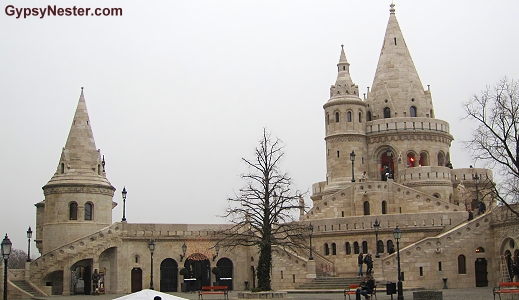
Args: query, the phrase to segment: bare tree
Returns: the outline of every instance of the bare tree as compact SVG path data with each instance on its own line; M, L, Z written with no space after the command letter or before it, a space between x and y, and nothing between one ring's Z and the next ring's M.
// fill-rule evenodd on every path
M13 269L24 269L25 267L25 261L26 263L28 257L27 253L22 250L16 249L12 249L8 259L8 268Z
M474 95L470 101L464 104L467 114L466 118L477 121L479 124L470 141L465 142L466 147L471 150L475 159L483 161L488 167L493 169L500 175L502 183L494 186L495 197L519 218L519 213L510 206L511 203L517 203L519 199L519 163L518 159L519 153L519 82L505 79L492 88L488 87L479 95Z
M258 246L260 255L257 268L258 286L261 290L271 290L270 274L272 265L272 246L276 245L287 251L296 251L305 247L304 238L305 226L296 222L294 211L303 208L299 200L300 194L292 189L292 180L288 174L280 171L279 164L284 155L282 140L274 139L264 128L262 138L255 152L254 160L242 159L249 169L248 173L241 174L241 178L245 180L246 184L235 196L228 199L230 205L224 216L232 222L233 226L221 232L222 239L219 243L231 249L240 246Z

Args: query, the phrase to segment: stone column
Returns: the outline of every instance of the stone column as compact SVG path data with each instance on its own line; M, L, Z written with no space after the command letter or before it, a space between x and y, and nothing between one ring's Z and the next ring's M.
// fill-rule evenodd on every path
M71 265L72 264L68 263L63 267L63 290L62 294L63 296L67 296L71 295Z

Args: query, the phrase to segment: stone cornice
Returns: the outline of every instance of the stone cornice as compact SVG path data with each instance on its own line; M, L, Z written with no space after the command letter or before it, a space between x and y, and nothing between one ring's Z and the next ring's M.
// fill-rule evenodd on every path
M382 142L404 140L422 140L437 141L442 142L450 146L451 142L455 139L449 134L444 132L438 131L434 131L418 129L412 129L408 130L400 130L384 131L368 133L366 135L368 144L373 144Z
M46 196L51 194L74 193L100 194L107 195L113 197L115 188L102 185L74 185L47 185L43 187L45 197Z
M332 106L348 104L360 105L366 107L367 103L363 101L356 95L348 95L351 97L346 97L346 95L342 95L344 96L339 98L340 97L330 99L330 100L323 105L324 110L325 109Z
M328 135L325 137L325 141L333 140L339 142L365 142L366 140L366 136L362 134L354 133L340 133L336 134L332 134Z

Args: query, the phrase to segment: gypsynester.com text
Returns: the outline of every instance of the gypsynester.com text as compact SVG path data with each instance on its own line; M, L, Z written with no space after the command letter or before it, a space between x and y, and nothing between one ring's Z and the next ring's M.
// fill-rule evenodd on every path
M58 7L55 5L49 5L46 7L20 7L16 7L13 5L7 5L4 10L6 15L14 17L18 19L23 17L24 19L30 17L38 17L42 19L47 16L51 17L52 16L122 16L123 12L122 8L82 8L74 6L72 7Z

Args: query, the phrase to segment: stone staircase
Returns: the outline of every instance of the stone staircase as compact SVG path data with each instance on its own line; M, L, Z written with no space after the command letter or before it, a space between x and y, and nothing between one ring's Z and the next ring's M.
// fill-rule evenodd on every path
M360 279L356 277L346 278L348 277L329 277L318 277L312 281L304 283L295 288L297 290L342 290L346 288L351 284L358 284L360 281Z
M24 280L13 280L12 283L13 284L24 291L29 294L33 297L40 296L45 296L36 290L28 283Z
M51 251L41 256L31 263L30 277L32 283L40 282L46 275L54 271L63 270L69 261L77 261L98 255L113 244L119 239L119 232L122 228L121 223L115 223L94 233L78 239Z

